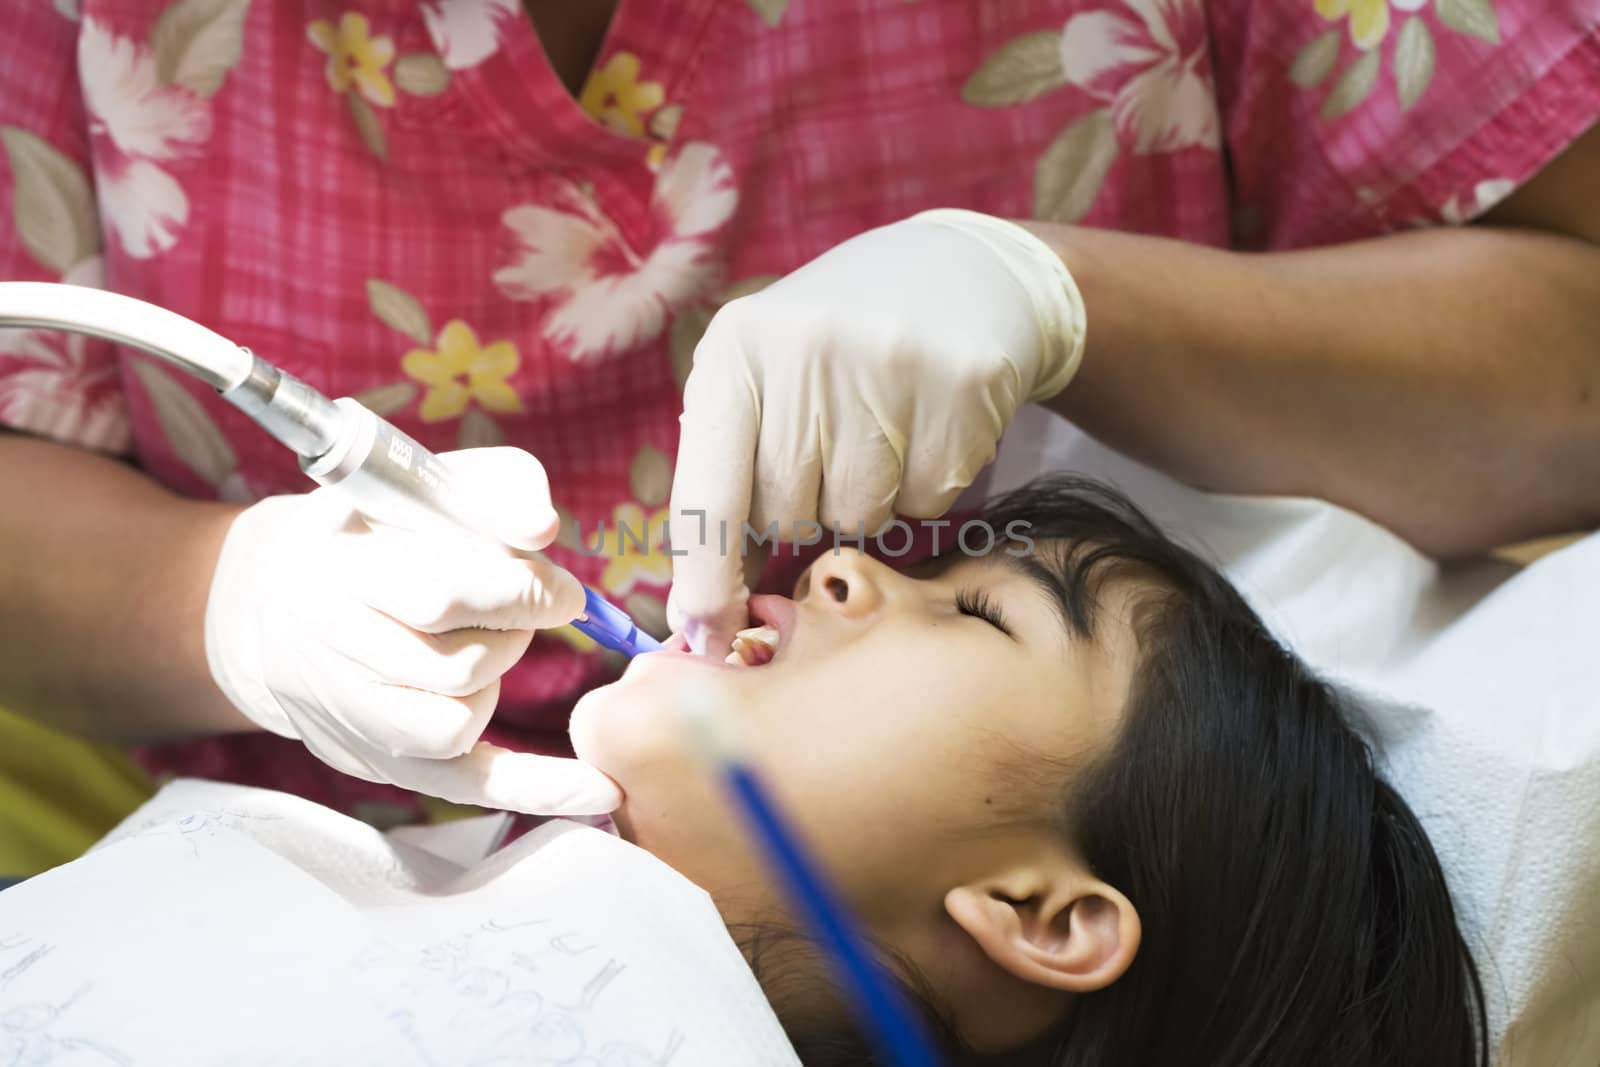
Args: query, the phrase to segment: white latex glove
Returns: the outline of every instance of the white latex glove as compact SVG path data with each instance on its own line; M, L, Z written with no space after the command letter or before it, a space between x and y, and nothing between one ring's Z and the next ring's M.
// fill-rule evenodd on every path
M479 740L497 704L501 675L522 657L536 629L566 624L583 609L583 590L573 575L532 553L550 543L559 528L543 469L533 456L513 448L484 448L442 455L486 530L523 553L463 534L411 532L366 522L335 488L264 499L241 513L230 526L212 581L205 621L208 662L219 687L247 717L272 733L301 740L317 757L342 772L457 802L543 814L593 814L614 810L622 797L611 779L580 761L508 751Z
M939 209L849 239L766 289L731 302L718 311L697 348L685 391L670 520L675 563L668 619L696 651L720 655L747 616L739 548L744 521L760 532L776 520L783 542L794 540L793 524L814 519L849 536L864 528L869 538L895 515L926 519L942 515L994 456L999 438L1021 403L1049 398L1066 387L1080 362L1086 330L1082 299L1063 262L1042 240L1015 224L973 212Z

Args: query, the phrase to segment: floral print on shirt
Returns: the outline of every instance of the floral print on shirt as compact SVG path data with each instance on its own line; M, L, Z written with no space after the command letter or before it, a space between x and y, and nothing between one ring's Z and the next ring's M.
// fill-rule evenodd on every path
M450 86L450 69L440 57L429 52L416 52L396 58L396 46L391 35L373 35L370 20L361 12L345 11L336 24L320 18L308 23L306 33L309 42L327 57L323 74L330 89L345 99L358 136L373 156L385 162L389 158L388 139L383 122L374 108L392 109L397 105L397 89L415 97L437 96Z
M521 16L521 7L517 0L431 0L421 5L424 19L441 52L445 65L451 70L467 69L482 63L498 49L500 29L508 22L514 25Z
M118 453L129 447L131 432L115 364L87 358L88 339L84 335L32 329L26 330L0 330L0 356L26 362L26 368L0 379L0 423L43 434L69 436L96 448ZM99 287L103 280L103 260L92 254L62 276L64 283Z
M639 80L640 62L637 56L627 52L618 52L589 76L579 97L579 103L583 110L602 124L636 138L644 132L644 116L664 103L664 91L659 83Z
M308 25L307 34L312 43L327 55L325 75L330 88L341 95L354 87L371 104L383 107L394 107L395 91L386 70L395 57L395 44L389 36L371 36L368 18L357 12L346 12L340 17L337 27L325 20L314 20Z
M519 244L518 258L493 274L502 293L515 300L548 301L553 310L544 318L543 335L575 363L592 360L652 341L664 332L669 314L698 297L715 279L718 269L713 240L733 212L737 201L732 172L714 146L702 143L689 143L662 166L651 204L657 225L653 243L636 247L602 211L591 190L566 181L556 186L547 203L518 205L504 213L503 222Z
M988 56L966 82L962 99L981 108L1018 105L1058 89L1072 87L1099 106L1075 117L1048 146L1036 164L1033 217L1044 220L1077 223L1091 210L1118 154L1125 150L1140 156L1192 148L1216 151L1220 144L1220 127L1208 57L1205 12L1200 0L1122 0L1071 16L1060 30L1045 30L1016 37Z
M1411 110L1433 82L1438 46L1426 12L1430 0L1313 0L1316 13L1328 21L1348 20L1348 40L1357 53L1331 82L1319 113L1323 121L1339 119L1367 103L1381 82L1385 60L1389 63L1400 108ZM1491 45L1500 44L1499 20L1492 0L1432 0L1434 22L1438 28L1471 37ZM1289 67L1289 81L1303 91L1317 90L1328 81L1339 61L1345 35L1336 27L1319 34L1301 48ZM1406 15L1386 55L1385 48L1394 20L1390 10Z
M220 3L178 0L155 21L150 44L117 35L95 18L83 19L78 56L100 183L98 191L102 218L128 255L144 260L171 249L189 219L190 202L173 166L196 156L211 134L211 99L241 57L243 26L248 0Z
M402 370L427 387L419 409L419 416L427 423L461 416L472 402L491 412L514 414L522 410L520 399L505 379L517 370L520 359L515 346L508 340L499 340L481 347L476 333L462 320L449 321L440 331L434 350L412 350L402 357Z
M1195 0L1163 3L1158 0L1127 0L1126 6L1089 12L1069 18L1060 36L1061 68L1065 79L1112 108L1120 143L1139 154L1172 151L1193 145L1215 150L1219 145L1219 123L1206 56L1207 40L1204 9Z

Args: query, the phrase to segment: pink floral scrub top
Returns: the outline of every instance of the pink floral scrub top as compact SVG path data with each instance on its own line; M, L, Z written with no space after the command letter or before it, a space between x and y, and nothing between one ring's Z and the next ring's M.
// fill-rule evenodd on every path
M1299 248L1474 217L1511 191L1586 130L1600 110L1600 5L1583 0L623 0L579 100L560 84L516 0L30 0L8 5L0 35L0 277L99 284L175 309L246 345L332 396L355 395L436 450L509 442L541 458L569 525L569 544L551 554L644 620L659 625L671 569L658 541L675 452L680 390L697 339L713 311L863 230L935 206L956 206L1257 249ZM132 458L152 477L182 494L245 501L309 486L287 453L206 389L151 360L102 343L39 332L0 331L0 421L17 429ZM542 634L507 680L491 736L504 745L560 751L575 694L610 677L617 666L570 629ZM335 775L292 741L252 735L145 750L150 767L296 791L342 808L411 802L401 792ZM593 554L569 548L574 527Z

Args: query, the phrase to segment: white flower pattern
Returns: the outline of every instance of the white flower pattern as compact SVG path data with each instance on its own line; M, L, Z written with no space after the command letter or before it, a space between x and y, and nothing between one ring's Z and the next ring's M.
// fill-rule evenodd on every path
M110 452L125 452L132 442L129 420L114 361L92 362L88 357L88 339L81 334L29 329L0 330L0 356L18 357L27 367L0 377L0 424ZM72 268L61 280L68 284L101 287L104 278L103 259L95 255Z
M1478 181L1469 196L1462 202L1454 195L1443 203L1439 210L1440 219L1448 224L1457 225L1467 222L1486 212L1513 191L1517 185L1513 180L1500 178Z
M521 7L517 0L432 0L421 5L424 19L447 67L453 70L466 69L480 64L498 49L501 24L521 17Z
M211 116L208 101L185 87L160 84L151 50L136 41L114 35L93 18L85 18L80 40L79 58L92 138L95 142L102 218L130 257L145 260L172 247L189 216L189 201L179 181L163 166L195 151L210 136Z
M664 331L669 314L699 296L715 279L717 266L711 255L711 238L733 213L737 199L731 169L712 145L691 142L663 165L652 202L659 237L652 248L635 249L587 193L568 184L547 204L523 204L508 210L502 218L521 246L519 258L493 275L502 292L513 299L553 301L544 328L545 337L574 361L591 360L651 341Z
M1125 0L1126 10L1085 12L1068 20L1061 38L1061 65L1067 79L1112 106L1120 139L1138 154L1166 152L1192 146L1216 149L1220 143L1220 124L1206 60L1207 38L1204 12L1198 0Z

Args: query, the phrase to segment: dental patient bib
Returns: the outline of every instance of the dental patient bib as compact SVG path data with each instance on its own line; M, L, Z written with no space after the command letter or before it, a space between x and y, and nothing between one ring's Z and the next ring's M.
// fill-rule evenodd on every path
M597 829L558 819L488 856L499 818L384 834L320 806L271 791L182 780L168 786L87 856L0 894L0 1063L267 1065L309 1063L479 1066L545 1063L592 1067L796 1067L799 1062L707 894L646 852Z

